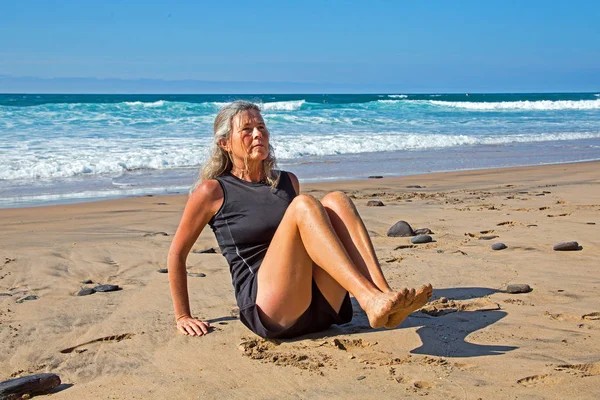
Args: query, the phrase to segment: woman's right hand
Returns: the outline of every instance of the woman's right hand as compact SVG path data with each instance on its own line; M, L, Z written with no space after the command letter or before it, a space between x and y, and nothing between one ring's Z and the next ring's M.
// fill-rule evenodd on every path
M210 323L199 320L189 316L182 316L177 319L177 327L179 331L185 335L192 336L202 336L208 334L210 330Z

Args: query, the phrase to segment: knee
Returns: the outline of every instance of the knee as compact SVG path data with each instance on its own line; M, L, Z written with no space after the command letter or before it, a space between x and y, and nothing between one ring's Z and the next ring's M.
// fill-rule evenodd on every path
M300 194L294 198L290 206L292 206L295 212L311 212L317 209L321 209L322 207L321 203L316 199L312 195Z
M341 206L347 206L353 204L352 200L344 193L340 191L334 191L336 192L331 192L324 196L321 201L324 207L331 209L335 209Z

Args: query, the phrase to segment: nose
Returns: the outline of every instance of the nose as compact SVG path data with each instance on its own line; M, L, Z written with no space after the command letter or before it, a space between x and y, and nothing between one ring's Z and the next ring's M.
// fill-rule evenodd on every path
M258 137L262 138L263 137L263 133L259 128L255 127L253 131L253 137Z

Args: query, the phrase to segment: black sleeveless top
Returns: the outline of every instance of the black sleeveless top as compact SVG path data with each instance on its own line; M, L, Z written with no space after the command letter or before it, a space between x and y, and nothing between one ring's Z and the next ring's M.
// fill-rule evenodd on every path
M276 188L272 189L270 185L264 182L247 182L229 173L216 178L222 188L224 197L222 206L209 222L221 250L229 265L236 297L246 282L255 275L265 255L276 230L279 225L288 206L296 195L295 190L287 172L281 171L280 179Z

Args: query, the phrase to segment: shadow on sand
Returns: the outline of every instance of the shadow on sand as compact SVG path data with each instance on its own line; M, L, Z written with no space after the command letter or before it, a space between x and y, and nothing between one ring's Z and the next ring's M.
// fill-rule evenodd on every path
M476 344L465 340L469 335L495 323L506 316L506 312L499 310L492 311L463 311L455 312L436 317L418 311L411 314L397 329L403 329L413 327L419 327L416 332L420 336L422 345L409 353L443 357L471 357L495 355L500 355L518 348L514 346ZM477 287L465 287L463 288L452 288L434 289L431 301L444 297L454 300L467 300L478 299L500 291L496 289ZM325 331L324 334L354 334L370 330L366 316L354 298L352 298L354 313L354 317L351 323Z

